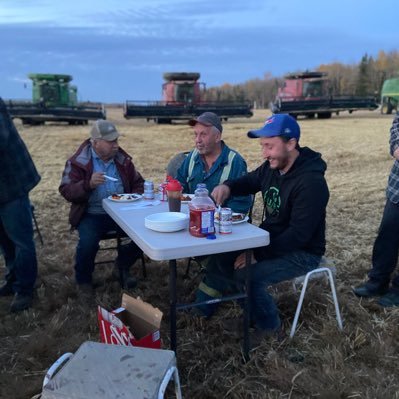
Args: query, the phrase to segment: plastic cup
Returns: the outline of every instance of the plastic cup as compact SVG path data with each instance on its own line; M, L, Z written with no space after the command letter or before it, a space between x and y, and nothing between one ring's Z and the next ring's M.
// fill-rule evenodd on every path
M169 209L170 212L180 212L181 210L181 190L179 191L169 191L167 190L168 201Z

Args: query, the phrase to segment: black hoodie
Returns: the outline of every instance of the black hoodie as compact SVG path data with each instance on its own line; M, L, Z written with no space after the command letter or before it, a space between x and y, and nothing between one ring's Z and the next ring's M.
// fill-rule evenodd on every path
M231 188L231 195L255 194L261 190L264 203L264 211L260 227L270 232L270 245L255 249L255 256L258 261L268 258L280 256L290 252L301 250L317 255L323 255L325 251L325 230L326 208L329 197L329 191L324 175L327 166L320 154L308 148L299 148L299 155L287 173L282 175L279 170L271 169L267 160L257 169L238 179L224 182Z

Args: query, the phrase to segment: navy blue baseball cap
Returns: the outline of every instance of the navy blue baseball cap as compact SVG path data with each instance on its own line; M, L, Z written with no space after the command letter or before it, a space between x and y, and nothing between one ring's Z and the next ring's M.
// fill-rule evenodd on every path
M284 136L290 138L295 138L299 142L300 134L300 128L296 120L291 116L287 114L275 114L266 119L263 127L257 130L252 130L247 133L248 137L253 138L267 137Z

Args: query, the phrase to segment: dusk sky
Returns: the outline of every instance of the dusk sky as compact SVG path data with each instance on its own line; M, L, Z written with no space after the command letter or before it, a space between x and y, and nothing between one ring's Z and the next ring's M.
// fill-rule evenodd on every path
M31 97L31 86L27 73L64 73L72 75L82 101L123 102L127 100L161 100L162 72L201 72L201 80L209 87L226 83L238 83L255 78L262 78L267 71L279 77L288 72L314 68L323 63L340 62L348 64L358 63L365 53L376 57L379 50L391 51L399 49L398 34L398 2L393 0L376 1L366 0L304 1L230 0L124 0L87 0L62 2L51 0L0 0L0 96L7 99L26 99Z

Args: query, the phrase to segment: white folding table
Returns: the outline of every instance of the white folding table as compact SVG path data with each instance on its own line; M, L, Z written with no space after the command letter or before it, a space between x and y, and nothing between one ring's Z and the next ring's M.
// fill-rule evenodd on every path
M188 229L170 233L156 232L145 227L145 217L150 214L168 211L168 206L166 202L161 202L157 205L142 206L147 203L143 200L130 203L117 203L104 198L103 207L112 218L141 249L150 259L158 261L169 261L170 277L170 319L171 349L176 352L176 310L185 308L198 306L198 304L177 304L176 281L176 259L215 254L240 250L244 250L269 245L269 232L246 222L234 225L232 234L222 235L216 234L217 238L212 240L190 236ZM244 298L244 353L248 357L249 349L249 338L248 334L249 320L249 303L248 299L249 281L249 266L247 272L246 293L206 301L200 304L220 302L228 300ZM188 213L188 205L182 204L182 212ZM250 265L250 256L247 250L247 265Z

